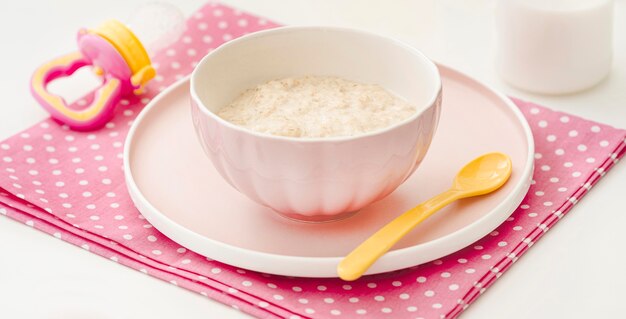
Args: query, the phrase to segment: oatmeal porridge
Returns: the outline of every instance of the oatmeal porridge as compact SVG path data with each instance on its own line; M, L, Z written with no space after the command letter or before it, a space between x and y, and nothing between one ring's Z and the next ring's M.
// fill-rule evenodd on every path
M327 137L352 136L382 129L404 120L416 113L416 108L405 101L375 84L363 84L335 77L304 76L272 80L245 91L232 102L217 112L218 116L234 124L259 132L288 137Z

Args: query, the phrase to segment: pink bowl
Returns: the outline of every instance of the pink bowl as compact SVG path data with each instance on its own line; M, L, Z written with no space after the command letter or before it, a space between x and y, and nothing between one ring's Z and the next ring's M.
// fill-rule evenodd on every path
M436 66L419 51L405 44L385 37L351 29L324 27L284 27L251 34L226 43L203 58L191 75L192 116L197 135L206 153L223 178L240 192L256 202L269 207L284 216L302 221L327 221L343 218L391 193L411 175L425 156L437 126L441 105L441 80ZM417 108L416 114L408 119L388 128L352 137L318 138L290 138L255 132L232 124L218 117L215 112L231 101L244 90L269 80L297 75L321 75L336 76L364 83L376 83L404 98Z

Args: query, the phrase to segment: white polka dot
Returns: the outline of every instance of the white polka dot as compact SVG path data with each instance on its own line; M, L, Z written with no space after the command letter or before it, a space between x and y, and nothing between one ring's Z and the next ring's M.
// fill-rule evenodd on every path
M577 171L576 171L572 173L572 176L575 177L579 177L583 174L581 172Z
M491 258L492 256L488 254L485 254L480 257L484 260L487 260Z
M533 218L539 215L536 213L529 213L528 216Z
M293 286L295 287L292 287L292 290L295 292L301 292L302 290L302 288L297 286Z
M542 165L541 168L542 171L549 171L551 169L549 165Z
M599 126L595 125L593 126L592 126L590 130L595 133L596 133L600 132L601 128Z
M264 308L268 307L269 305L270 304L264 301L261 301L258 303L259 307Z
M399 295L399 298L403 300L406 300L410 298L409 294L405 293L403 293Z
M341 287L345 290L351 290L352 288L352 286L347 284L345 284Z
M130 240L134 237L132 235L128 234L124 234L122 237L126 240Z
M157 241L157 238L155 236L151 235L149 235L148 237L147 235L147 240L151 242L153 242Z
M452 275L448 272L444 272L439 275L443 278L448 278Z
M352 297L347 300L351 303L357 303L359 302L359 298L355 297Z
M186 252L187 251L186 249L181 247L182 248L178 248L176 251L177 253L181 253L181 254Z
M549 201L547 201L543 203L544 206L548 206L548 207L553 205L553 203Z
M543 120L542 120L538 122L538 126L541 128L544 128L548 126L548 125L547 121Z
M562 165L565 167L569 168L573 166L573 163L571 162L566 162Z
M312 314L315 313L315 310L314 310L310 308L306 308L304 311L308 314Z
M567 191L567 188L565 187L562 187L558 188L558 190L559 192L563 192Z
M232 39L233 38L231 34L226 33L226 34L223 35L222 38L224 41L228 41Z
M204 37L203 35L202 41L206 43L208 43L212 42L213 39L212 38L210 35L205 35Z
M378 301L381 302L379 301L383 301L386 299L382 296L378 295L374 297L374 300Z
M418 283L422 283L426 282L427 278L426 280L426 277L421 276L416 279L416 280Z
M213 274L217 274L221 273L221 269L216 267L215 267L211 269L211 271Z
M454 291L458 290L459 286L458 284L452 284L448 286L449 290Z
M322 291L326 291L327 289L327 287L322 285L318 285L320 286L317 286L317 290Z
M566 152L562 149L556 149L555 152L555 154L560 156L564 154Z
M555 135L550 134L550 135L547 136L546 139L548 142L553 142L557 140L555 139L557 139Z
M85 192L83 192L82 195L84 197L91 197L92 195L92 193L87 191Z
M542 191L537 191L536 190L535 195L539 196L543 196L545 193Z
M100 217L96 215L92 215L91 217L90 215L90 219L94 221L96 221L100 219Z
M8 156L4 156L6 157L3 157L3 161L6 162L11 162L14 160L10 157Z
M578 136L578 131L574 130L570 130L568 133L569 138L570 137L574 137Z
M335 300L331 298L325 298L323 299L325 303L331 304L335 302Z
M392 284L394 287L398 287L402 286L402 283L399 281L393 281Z
M369 283L368 282L367 287L372 288L376 288L377 286L377 284L375 283Z
M225 21L219 21L218 24L218 28L221 29L226 29L228 27L228 23Z
M386 313L391 313L392 311L392 309L387 307L385 307L381 309L381 312Z
M428 290L424 292L424 295L427 297L433 297L435 294L435 292L431 290Z
M581 144L577 146L578 151L581 151L582 152L587 150L587 146L583 144Z
M297 300L299 301L298 302L302 304L308 304L309 301L307 300L309 299L301 298Z
M463 264L467 263L468 260L464 258L461 258L457 260L458 263Z
M242 27L246 27L248 25L248 21L244 19L239 19L237 23L238 25L238 26Z
M531 107L530 113L533 114L537 114L541 111L537 108L533 107L532 109Z
M248 287L252 286L252 282L248 281L244 281L243 280L242 285Z
M92 210L96 208L96 205L94 204L89 204L85 206L87 207L85 208Z
M357 314L362 315L367 313L368 312L364 309L357 309L356 312Z
M183 264L187 264L191 263L191 260L189 259L184 259L180 262Z
M503 241L499 241L501 242L498 242L498 246L500 247L504 247L507 246L507 242Z
M599 142L599 145L602 147L607 147L609 144L609 142L605 140L603 140Z
M550 180L550 182L555 183L559 182L559 178L555 177L551 177Z
M415 312L419 309L417 307L413 306L409 306L408 308L407 306L407 311L410 312Z
M595 162L595 158L591 157L588 157L585 161L588 163L593 163Z
M156 255L160 255L163 253L159 250L152 250L152 254Z
M440 303L436 303L432 305L433 308L438 309L442 308L442 305Z
M475 269L471 268L469 268L465 270L466 273L471 274L475 273Z
M564 123L568 123L570 120L571 119L567 116L561 116L560 119L561 122Z

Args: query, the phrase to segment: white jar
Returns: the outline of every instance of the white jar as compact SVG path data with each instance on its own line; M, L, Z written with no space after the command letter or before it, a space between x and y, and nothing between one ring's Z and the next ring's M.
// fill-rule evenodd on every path
M538 93L551 94L561 94L570 93L590 88L605 78L611 69L612 51L613 0L499 0L496 10L496 61L498 71L503 79L512 85L522 89Z

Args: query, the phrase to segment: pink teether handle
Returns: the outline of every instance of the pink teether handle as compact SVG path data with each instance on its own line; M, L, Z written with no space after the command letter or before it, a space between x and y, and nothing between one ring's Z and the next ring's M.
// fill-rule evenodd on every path
M31 79L31 90L34 96L38 101L51 115L55 119L66 124L71 128L77 130L89 130L97 128L105 124L112 116L114 107L119 100L122 92L122 84L120 80L114 77L105 75L103 85L95 91L95 97L90 105L83 109L79 110L71 108L62 97L51 93L47 90L47 85L55 79L73 74L77 69L92 64L79 52L75 52L55 59L43 65L36 70Z

